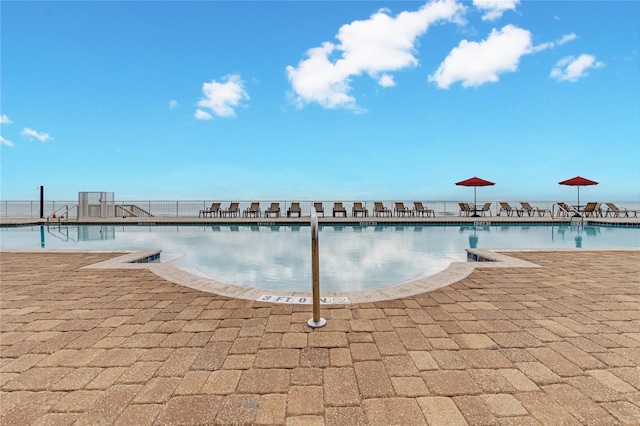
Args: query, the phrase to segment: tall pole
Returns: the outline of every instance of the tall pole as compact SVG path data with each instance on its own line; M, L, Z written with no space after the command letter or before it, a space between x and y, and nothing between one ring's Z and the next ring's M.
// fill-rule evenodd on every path
M320 294L319 271L319 258L318 235L318 221L317 216L314 210L311 211L311 220L310 225L311 229L312 279L312 292L313 314L313 318L308 320L308 325L313 328L318 328L323 326L326 324L326 320L320 317Z
M44 218L44 186L40 186L40 217L41 219Z

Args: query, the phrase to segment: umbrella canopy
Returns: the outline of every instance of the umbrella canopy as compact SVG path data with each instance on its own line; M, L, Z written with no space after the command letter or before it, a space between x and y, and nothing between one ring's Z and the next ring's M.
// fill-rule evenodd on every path
M598 182L579 176L577 176L560 182L558 183L562 185L575 186L583 186L596 185L599 183Z
M492 186L496 184L494 183L474 176L474 177L461 181L456 183L456 185L463 186L471 186L475 187L482 186Z
M575 186L577 187L577 192L578 206L580 206L580 186L598 185L598 182L579 176L575 176L575 177L559 182L560 185Z
M476 187L491 186L495 185L495 183L474 176L474 177L458 182L457 181L455 185L462 186L474 187L474 205L476 205Z

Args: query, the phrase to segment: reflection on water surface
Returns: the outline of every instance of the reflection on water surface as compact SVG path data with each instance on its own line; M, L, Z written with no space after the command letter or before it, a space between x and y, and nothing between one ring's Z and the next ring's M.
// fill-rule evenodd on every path
M620 228L562 225L544 226L483 225L474 226L392 225L378 226L321 225L319 234L321 282L321 291L340 291L378 288L403 282L424 275L432 275L446 268L452 261L466 261L465 248L557 248L640 247L640 228ZM310 227L298 225L168 225L146 226L112 225L56 225L0 228L0 247L7 249L16 248L132 250L160 248L165 258L177 254L185 255L175 262L180 266L191 269L225 282L267 289L309 291L311 280Z

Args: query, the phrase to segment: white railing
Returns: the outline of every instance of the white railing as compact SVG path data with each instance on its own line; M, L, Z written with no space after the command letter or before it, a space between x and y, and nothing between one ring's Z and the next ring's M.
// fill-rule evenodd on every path
M232 201L239 202L240 217L243 217L243 212L254 202L259 202L262 215L270 206L272 202L278 202L280 206L281 217L287 217L287 212L293 202L299 203L302 216L310 216L315 202L321 202L324 209L324 216L329 217L333 216L334 201L320 201L316 200L304 201L292 199L294 200L271 200L267 201L247 200L180 200L176 201L164 200L140 200L114 201L115 206L125 206L129 212L139 212L138 216L147 216L177 218L198 218L200 211L209 208L213 202L221 202L221 210L227 209ZM40 218L40 201L0 201L0 218ZM383 200L383 205L393 213L397 202L401 202L411 211L414 207L413 201L421 201L426 209L434 209L436 216L457 216L460 211L458 201L390 200ZM345 209L348 217L353 217L353 202L361 202L368 212L368 217L374 217L374 203L381 200L368 201L358 200L340 201ZM77 201L44 201L44 218L66 205L76 205ZM550 209L554 206L554 201L530 201L531 205L538 208ZM495 216L500 208L499 201L492 201L491 216ZM521 207L518 201L508 201L513 206ZM122 215L122 210L115 209L115 216ZM637 203L619 203L626 206ZM485 201L479 201L477 205L482 205Z

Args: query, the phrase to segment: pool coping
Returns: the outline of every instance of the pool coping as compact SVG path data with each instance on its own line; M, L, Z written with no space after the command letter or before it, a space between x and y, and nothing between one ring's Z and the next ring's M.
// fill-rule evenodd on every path
M374 302L396 299L433 291L453 284L467 277L476 269L491 268L539 268L540 265L510 256L508 253L523 252L594 251L640 251L640 248L606 248L598 249L559 248L557 249L466 249L468 262L453 262L441 272L397 284L376 289L336 292L321 292L322 303L343 304L352 304ZM21 253L76 253L80 252L101 253L125 253L110 259L82 267L82 269L145 269L170 282L186 287L231 298L278 303L311 303L311 283L309 283L309 291L282 291L248 287L225 282L193 273L172 263L157 263L160 257L161 249L127 251L117 250L57 250L2 250L2 252Z
M358 226L362 225L373 226L416 225L440 225L463 226L472 224L505 225L546 225L573 224L578 221L588 225L620 227L640 227L640 218L588 217L577 218L552 216L527 216L519 217L494 215L477 217L453 216L421 217L318 217L318 223L322 226ZM0 227L31 226L44 225L48 226L69 225L122 225L145 226L180 225L206 225L210 226L261 225L265 226L284 225L309 225L310 217L304 216L299 218L222 218L162 217L140 218L87 218L49 221L45 219L27 218L6 218L0 217Z

